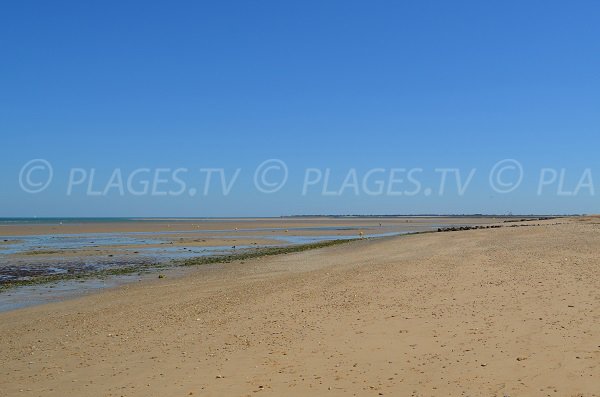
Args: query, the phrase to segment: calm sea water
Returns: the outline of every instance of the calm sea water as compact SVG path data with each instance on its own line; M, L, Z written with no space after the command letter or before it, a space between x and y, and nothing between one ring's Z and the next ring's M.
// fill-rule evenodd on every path
M0 225L38 224L67 224L90 223L101 223L124 222L129 222L139 220L135 218L105 218L83 217L67 217L63 218L45 217L18 217L14 218L0 218Z
M44 224L69 224L92 223L138 222L142 221L163 222L169 222L178 221L182 222L191 221L230 221L242 219L256 219L256 217L169 217L0 217L0 225ZM280 217L274 217L271 219L280 219Z

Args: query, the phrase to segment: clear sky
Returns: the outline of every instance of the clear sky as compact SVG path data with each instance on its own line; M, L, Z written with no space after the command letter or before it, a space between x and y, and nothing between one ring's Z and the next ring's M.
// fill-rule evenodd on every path
M343 1L133 2L5 1L0 9L0 130L2 142L0 216L239 216L332 213L600 213L600 110L600 3L593 1L430 1ZM123 194L114 184L103 195L90 192L103 191L117 167L125 179L140 167L155 173L157 169L184 169L185 194L152 195L125 186ZM361 180L373 167L378 169L365 184L388 183L391 169L423 169L415 174L422 186L408 185L391 190L418 191L414 194L367 194ZM269 194L257 190L252 178L258 165L269 159L283 160L290 176L279 191ZM523 181L512 193L498 192L491 187L489 175L496 162L514 158L523 168ZM27 193L21 186L24 164L33 159L45 159L53 168L52 182L40 193ZM221 168L228 181L239 168L241 172L227 195L213 182L205 196L202 168ZM452 185L440 193L440 168L459 169L464 183L472 169L477 170L462 196ZM306 168L331 169L329 187L323 188L323 179L305 186ZM338 191L350 169L355 169L360 185L331 195L322 191ZM44 171L37 169L28 175L39 186ZM507 185L515 169L509 169L499 180ZM274 184L278 170L271 170L264 180ZM539 195L541 169L552 168L546 175ZM565 169L563 187L559 187L561 169ZM92 168L95 172L91 190L88 185Z

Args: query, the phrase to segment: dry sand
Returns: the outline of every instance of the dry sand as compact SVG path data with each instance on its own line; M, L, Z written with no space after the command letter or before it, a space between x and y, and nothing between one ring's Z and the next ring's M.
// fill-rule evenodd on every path
M444 396L600 396L600 226L597 219L548 221L542 226L436 233L354 242L329 248L255 260L195 268L183 276L170 276L59 303L0 313L0 396L235 396L273 395Z

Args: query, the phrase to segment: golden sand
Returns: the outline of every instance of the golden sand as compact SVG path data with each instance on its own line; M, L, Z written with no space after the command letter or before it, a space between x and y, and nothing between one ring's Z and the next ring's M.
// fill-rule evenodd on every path
M192 269L183 276L173 275L80 298L0 314L0 396L251 396L264 394L278 396L334 395L497 396L597 396L600 392L600 254L600 226L595 219L547 221L544 226L522 227L425 234L356 242L318 250Z

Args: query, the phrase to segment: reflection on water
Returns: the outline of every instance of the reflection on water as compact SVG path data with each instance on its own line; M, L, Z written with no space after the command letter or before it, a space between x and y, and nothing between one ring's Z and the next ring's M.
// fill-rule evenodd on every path
M95 248L105 246L119 245L156 244L163 242L164 240L137 237L131 233L99 233L97 234L65 234L43 235L19 236L9 238L5 237L0 237L3 240L8 240L3 243L3 250L0 250L0 254L15 254L39 250L63 250L72 249Z
M89 293L100 289L112 287L128 283L136 282L144 278L144 276L134 275L120 275L122 276L103 279L68 280L38 285L32 285L13 288L0 293L0 312L56 301Z

